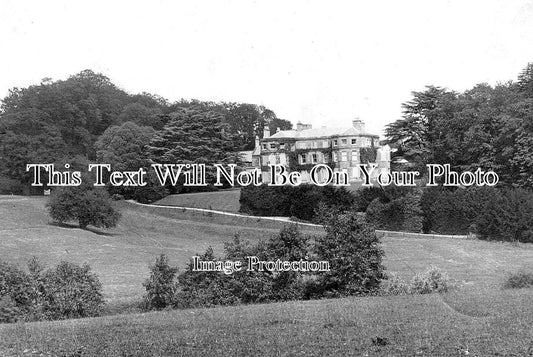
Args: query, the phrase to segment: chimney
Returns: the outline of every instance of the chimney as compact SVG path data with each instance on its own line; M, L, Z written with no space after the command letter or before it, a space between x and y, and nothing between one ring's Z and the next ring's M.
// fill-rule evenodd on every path
M270 130L268 126L265 126L264 129L263 134L263 138L267 138L270 137Z
M364 128L364 122L358 117L357 117L352 120L352 124L355 129L361 132Z

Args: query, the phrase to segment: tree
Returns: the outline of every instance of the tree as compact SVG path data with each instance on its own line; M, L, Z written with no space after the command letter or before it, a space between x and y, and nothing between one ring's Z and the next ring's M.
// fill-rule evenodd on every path
M150 266L150 276L143 284L147 293L144 298L147 309L162 309L168 306L172 303L177 286L175 279L178 269L169 265L168 258L165 254L162 254L156 258L155 264Z
M92 273L89 265L85 264L81 266L73 263L62 261L54 269L50 269L44 273L42 277L43 285L43 312L48 319L55 319L76 318L98 316L104 304L102 290L102 286L96 274Z
M237 152L233 152L233 136L229 132L228 126L224 121L223 115L215 111L206 111L199 108L192 107L182 109L169 115L170 119L163 129L154 136L147 147L148 157L155 163L206 164L206 180L212 183L214 179L214 164L228 164L233 163L239 165L241 160Z
M336 296L367 294L377 290L385 276L385 269L382 263L384 253L380 246L380 241L374 229L365 220L362 215L354 211L349 211L341 213L333 209L324 209L320 213L326 234L321 236L317 237L315 248L317 259L330 262L330 271L321 273L316 283L317 288L326 295Z
M55 190L47 203L50 215L53 220L62 223L73 220L76 220L79 224L80 228L85 229L89 225L107 228L115 227L121 215L114 208L108 194L104 189L98 188L94 188L85 181L82 185L75 187L66 187Z
M119 122L122 123L128 122L132 122L140 126L147 126L151 127L155 129L161 129L164 124L162 114L163 114L160 108L149 108L142 104L134 102L125 106L119 116Z
M106 76L87 70L62 81L47 81L24 88L13 88L2 102L0 113L0 160L4 164L0 173L25 183L29 179L25 170L27 163L52 163L64 157L82 155L92 160L96 157L93 149L95 140L111 123L115 123L123 107L130 99L129 95L115 87Z
M97 159L98 163L103 163L110 164L114 170L126 171L125 170L135 171L142 167L146 167L148 163L145 154L145 148L148 144L155 133L153 128L146 126L140 126L132 122L126 122L119 126L111 126L101 135L95 144Z
M224 107L226 121L230 126L230 130L235 136L235 149L240 150L252 150L255 145L255 137L263 138L265 126L271 132L275 132L278 127L283 130L292 129L292 124L288 121L277 118L276 114L271 110L263 106L259 106L254 104L240 103L221 103Z
M388 125L385 130L388 143L397 149L392 159L404 159L408 161L414 169L422 171L427 163L439 163L439 152L435 149L438 147L437 142L444 133L441 129L442 123L450 119L453 115L453 104L456 94L439 87L432 86L428 86L426 90L422 92L412 92L413 98L411 101L402 104L403 110L402 118Z

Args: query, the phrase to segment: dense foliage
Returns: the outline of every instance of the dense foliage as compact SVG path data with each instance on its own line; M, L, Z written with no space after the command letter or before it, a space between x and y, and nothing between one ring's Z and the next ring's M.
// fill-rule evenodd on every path
M225 244L225 255L221 258L216 258L211 247L199 256L200 261L240 261L244 269L227 274L222 271L194 271L193 260L188 264L185 270L174 279L176 269L170 266L164 256L159 257L151 268L151 275L144 285L146 290L145 307L149 309L200 307L254 303L340 296L369 294L377 291L384 276L384 268L381 263L383 252L379 246L379 239L374 232L358 214L349 213L337 215L334 211L323 209L323 221L327 234L323 237L311 237L302 234L296 225L287 225L269 239L253 244L243 241L236 235L233 241ZM330 271L271 271L247 270L248 259L252 255L263 261L291 261L310 260L330 262Z
M349 211L342 213L334 209L326 209L322 207L319 211L320 220L324 226L327 235L317 237L315 249L316 254L319 259L329 261L332 267L331 272L326 272L318 276L315 287L319 296L338 296L368 294L375 292L379 287L381 282L385 277L385 269L382 263L384 252L380 245L380 240L372 226L367 223L362 215L353 211Z
M385 196L381 198L374 199L367 208L366 213L366 217L367 221L372 223L376 227L382 229L389 230L413 232L421 232L423 227L422 225L423 219L422 217L423 213L421 206L421 201L422 191L418 189L416 190L409 190L405 195L398 197Z
M165 99L151 93L130 94L118 88L106 76L89 70L85 70L64 80L43 79L42 83L23 88L13 88L1 102L0 111L0 160L3 164L0 170L0 176L15 179L24 184L25 192L29 192L28 183L32 177L26 171L26 164L68 162L76 156L84 157L91 162L123 164L130 167L135 163L135 154L140 161L145 158L144 145L148 144L152 131L161 131L170 120L184 111L193 109L202 113L217 113L227 126L226 133L234 138L230 146L229 151L253 149L256 136L263 137L265 127L274 133L277 128L288 129L292 127L289 121L278 118L273 111L265 107L247 103L204 102L196 100L182 100L170 103ZM207 127L218 124L208 122Z
M51 218L56 222L63 223L74 220L78 222L80 227L84 229L89 225L99 227L110 228L116 226L121 214L115 210L113 203L110 199L108 193L103 189L99 188L95 188L88 183L83 183L79 186L69 187L62 187L54 190L47 204Z
M342 209L347 209L354 203L354 194L342 187L338 188L330 186L325 186L321 187L307 184L303 184L297 187L289 186L250 186L241 188L240 205L240 212L261 216L278 216L295 217L302 220L311 221L316 220L316 211L320 204L338 207Z
M443 88L432 86L421 92L413 92L413 99L403 104L403 114L402 118L388 125L386 131L388 143L398 151L393 151L393 160L406 159L408 167L424 172L427 163L450 164L453 170L459 171L470 170L480 167L486 170L492 169L499 175L502 184L533 188L533 113L533 63L530 63L519 76L518 81L501 84L492 87L487 84L480 84L462 93L453 92Z
M461 189L441 187L426 187L422 189L401 189L389 187L379 190L369 190L366 194L360 193L355 199L377 197L366 207L366 220L378 229L399 231L433 233L442 234L476 234L480 239L489 240L528 242L533 242L533 192L520 188L473 187L465 189Z
M35 320L48 320L96 316L100 314L104 304L101 284L96 276L86 264L81 266L67 262L61 262L55 268L45 270L34 258L28 265L28 272L22 270L16 266L0 261L0 323L22 320L30 321Z

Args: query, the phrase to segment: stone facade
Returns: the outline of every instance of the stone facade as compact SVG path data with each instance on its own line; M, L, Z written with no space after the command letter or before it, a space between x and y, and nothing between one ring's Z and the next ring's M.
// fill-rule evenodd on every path
M387 145L381 146L378 135L368 133L365 128L364 122L358 119L353 119L351 127L337 128L329 128L325 127L314 129L308 124L298 123L296 130L279 131L270 137L265 133L263 140L256 139L256 146L252 155L252 167L261 168L263 180L268 182L268 164L283 164L291 171L300 171L303 182L309 182L309 169L318 164L328 164L334 172L341 171L347 172L350 182L361 181L361 172L357 165L373 163L379 165L374 171L373 176L383 172L390 172L390 149Z

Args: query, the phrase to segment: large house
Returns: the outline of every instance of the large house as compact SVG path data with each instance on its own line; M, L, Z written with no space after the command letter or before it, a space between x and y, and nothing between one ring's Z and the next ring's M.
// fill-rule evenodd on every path
M372 176L376 177L379 173L390 172L390 149L387 145L381 146L378 135L367 132L363 121L357 118L352 121L352 126L341 128L331 128L325 127L313 129L310 124L303 124L299 122L295 130L278 131L270 137L266 131L262 140L256 139L256 144L252 154L252 167L261 168L263 181L269 182L269 164L281 164L291 171L299 171L303 182L309 182L311 168L318 164L327 164L335 172L347 172L349 183L361 181L361 171L358 165L373 163L377 165Z

